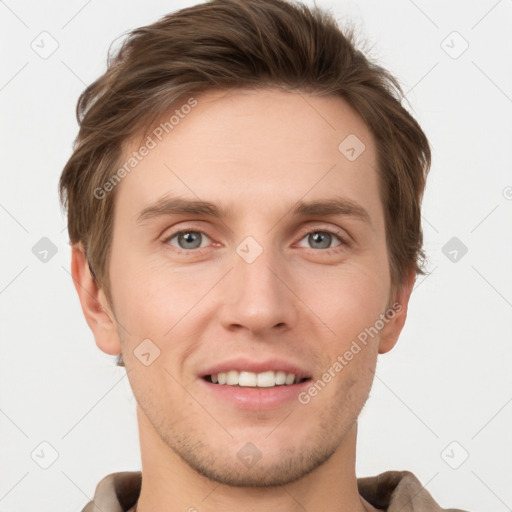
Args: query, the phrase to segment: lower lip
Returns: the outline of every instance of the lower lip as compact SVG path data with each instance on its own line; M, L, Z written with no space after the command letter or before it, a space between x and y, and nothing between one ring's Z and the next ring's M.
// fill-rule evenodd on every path
M277 408L287 403L297 399L298 394L306 389L310 384L311 378L300 383L289 385L281 385L267 388L247 387L214 384L209 382L204 379L200 379L210 392L215 396L234 405L238 408L248 410L269 410Z

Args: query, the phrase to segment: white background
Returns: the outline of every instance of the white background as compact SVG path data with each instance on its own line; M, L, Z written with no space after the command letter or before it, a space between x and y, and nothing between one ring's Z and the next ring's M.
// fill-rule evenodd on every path
M418 280L410 304L407 324L395 349L380 357L375 382L359 423L357 476L368 476L392 469L413 471L440 505L484 512L512 510L512 341L510 333L512 310L512 1L318 1L317 5L332 9L338 20L354 20L371 48L371 55L400 79L414 112L433 145L433 164L424 201L424 236L431 274ZM70 252L65 222L58 203L57 182L78 129L73 111L80 92L105 70L108 45L127 30L150 23L176 9L197 3L193 1L52 0L47 2L0 1L2 72L0 76L1 154L0 220L2 232L0 286L1 344L0 371L0 511L79 511L92 496L97 482L110 472L141 469L134 401L123 369L114 366L114 358L99 351L83 317L70 276ZM59 45L49 58L42 59L31 47L45 30ZM44 264L31 251L42 237L50 238L58 252ZM454 235L469 249L455 263L443 254L442 248ZM43 469L30 457L34 450L50 460L52 451L45 440L59 455L49 469ZM466 43L470 47L455 59Z

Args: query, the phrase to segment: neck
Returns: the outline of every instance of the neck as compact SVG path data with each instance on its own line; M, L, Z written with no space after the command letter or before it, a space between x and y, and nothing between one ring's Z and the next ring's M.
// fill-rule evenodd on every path
M136 508L136 512L147 512L151 510L181 510L191 512L214 512L220 510L224 512L238 512L242 504L245 511L271 510L277 512L302 512L306 510L326 510L340 512L364 512L376 510L359 496L355 471L355 457L357 430L357 421L351 428L337 449L328 460L300 479L283 486L267 487L234 487L215 482L196 472L161 440L143 412L137 406L141 450L142 472L143 477L140 496Z

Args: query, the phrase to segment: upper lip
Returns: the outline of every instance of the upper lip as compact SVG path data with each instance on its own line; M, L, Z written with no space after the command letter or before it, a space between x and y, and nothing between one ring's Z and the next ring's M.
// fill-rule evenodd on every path
M216 364L208 368L199 375L202 377L229 371L232 370L252 372L256 374L271 370L275 372L279 371L283 371L287 373L292 373L298 378L302 379L311 377L311 373L307 370L294 363L280 359L275 358L259 361L242 357L237 357Z

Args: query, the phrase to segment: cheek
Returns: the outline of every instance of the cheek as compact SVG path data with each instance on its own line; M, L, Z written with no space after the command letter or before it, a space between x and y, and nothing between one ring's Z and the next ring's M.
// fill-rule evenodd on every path
M344 344L349 342L365 329L375 324L379 317L386 309L386 301L388 292L387 281L373 272L355 265L346 265L332 272L325 272L309 283L306 277L296 283L307 283L309 288L305 288L301 285L303 300L317 315L330 331L330 335L338 343Z
M112 280L113 296L116 318L122 327L119 331L123 339L126 351L125 362L142 341L148 339L152 341L160 351L157 361L167 367L178 368L187 350L193 349L201 336L194 336L194 332L205 328L202 316L204 312L201 308L207 301L201 301L218 280L218 272L198 275L197 271L180 269L175 270L150 259L138 260L134 257L120 260L120 264L112 270Z
M192 289L185 285L185 278L182 273L177 272L173 274L161 267L158 267L152 259L139 256L135 253L122 254L123 241L118 239L117 244L113 249L110 268L110 272L114 304L119 321L131 326L140 333L141 328L155 336L161 336L172 326L174 318L181 316L186 312L187 297Z

